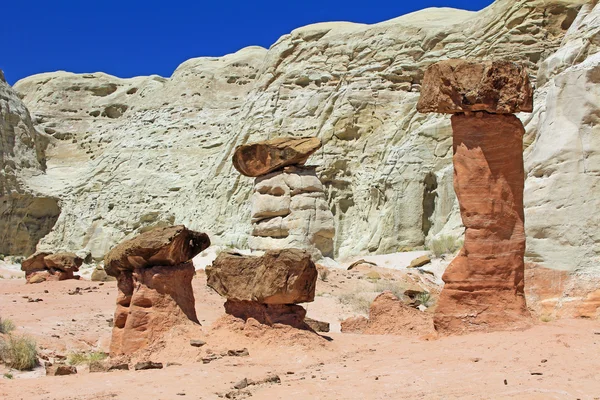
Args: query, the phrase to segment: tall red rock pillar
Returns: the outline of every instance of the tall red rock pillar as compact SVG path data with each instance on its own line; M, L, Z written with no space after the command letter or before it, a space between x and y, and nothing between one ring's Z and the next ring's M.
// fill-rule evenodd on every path
M441 294L434 318L435 329L442 334L460 334L470 332L521 328L528 325L528 315L524 294L524 259L525 245L523 195L524 184L523 145L524 126L512 112L531 112L533 107L533 92L526 70L515 63L500 61L475 62L460 60L448 60L429 66L424 77L418 111L452 114L454 179L454 188L458 198L462 220L466 229L464 246L443 275L445 286Z

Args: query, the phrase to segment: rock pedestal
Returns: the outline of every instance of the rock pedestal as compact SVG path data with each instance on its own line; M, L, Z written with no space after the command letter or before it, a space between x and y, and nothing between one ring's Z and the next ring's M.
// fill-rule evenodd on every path
M207 235L191 231L183 226L174 226L152 230L120 244L110 251L105 258L105 268L107 273L118 278L118 293L110 351L111 355L131 354L146 347L175 325L190 322L199 323L195 310L193 292L191 283L195 272L191 259L210 245Z
M421 98L418 105L418 111L452 113L454 164L454 186L459 202L462 220L465 227L464 246L443 275L445 286L440 296L434 319L435 329L447 334L526 327L528 314L524 293L524 259L525 245L523 201L524 173L522 149L524 129L520 120L509 113L532 110L532 90L525 70L513 63L496 61L478 63L458 60L449 60L431 66L425 73Z
M225 306L226 313L245 320L252 318L263 324L270 325L278 323L306 329L304 319L306 312L298 303L312 302L314 298L318 273L309 253L303 250L295 249L267 251L262 257L250 256L245 256L233 253L221 253L215 260L212 265L206 268L208 286L227 299Z
M59 253L53 254L49 252L37 252L22 262L21 268L25 273L27 283L39 283L45 281L60 281L68 279L77 279L80 277L73 274L79 270L84 260L73 253Z
M316 167L303 165L311 154L322 145L318 138L282 138L238 147L235 152L233 158L234 167L243 175L256 177L251 202L252 232L248 243L250 248L256 250L263 250L293 248L304 249L310 252L315 259L333 256L333 239L335 234L334 217L329 208L323 186L316 174Z

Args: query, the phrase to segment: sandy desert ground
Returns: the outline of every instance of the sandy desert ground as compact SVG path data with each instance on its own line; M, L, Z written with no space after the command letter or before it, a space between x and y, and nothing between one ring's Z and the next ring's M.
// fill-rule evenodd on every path
M600 322L589 320L538 321L529 330L437 338L426 335L419 339L396 336L339 333L339 320L362 313L361 304L344 297L344 293L365 293L368 299L383 287L396 284L404 288L416 283L434 288L435 276L375 267L356 271L331 270L326 282L318 280L316 301L308 305L308 316L331 323L332 331L321 336L287 328L242 327L223 319L223 300L207 287L204 272L200 270L193 282L196 300L196 307L202 326L184 326L171 330L162 341L132 361L151 361L164 363L164 369L139 371L89 372L86 366L79 366L77 375L66 376L44 376L43 366L31 372L13 372L13 379L0 378L0 398L8 400L93 399L217 399L221 398L290 399L600 399ZM108 351L116 290L116 282L67 281L25 285L24 279L0 279L0 314L14 321L18 331L35 337L44 357L52 359L78 351ZM248 348L249 356L226 356L227 351ZM245 378L258 383L239 390L233 386ZM190 339L203 339L207 344L199 348L190 346ZM375 271L381 276L377 282L364 276ZM281 382L262 382L276 374ZM207 364L202 358L215 358ZM8 372L4 366L0 374Z

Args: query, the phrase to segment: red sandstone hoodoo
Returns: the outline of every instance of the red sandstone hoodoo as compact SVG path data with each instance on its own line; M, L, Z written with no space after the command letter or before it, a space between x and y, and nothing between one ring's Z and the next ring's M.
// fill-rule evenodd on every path
M435 329L441 333L450 334L503 329L513 329L527 326L529 314L526 307L524 292L524 261L525 243L523 197L524 182L523 149L524 128L520 120L511 113L532 111L533 91L526 70L515 63L502 61L483 61L447 60L430 66L425 73L422 86L421 97L417 106L418 111L454 114L451 119L453 134L454 187L459 201L462 220L466 229L464 246L443 275L445 286L441 293L434 319Z
M210 245L210 241L207 235L189 230L182 225L154 229L121 243L111 250L105 257L105 268L107 273L118 279L118 295L110 351L111 355L128 355L146 347L175 325L190 322L199 323L194 306L194 296L191 283L195 272L191 259Z

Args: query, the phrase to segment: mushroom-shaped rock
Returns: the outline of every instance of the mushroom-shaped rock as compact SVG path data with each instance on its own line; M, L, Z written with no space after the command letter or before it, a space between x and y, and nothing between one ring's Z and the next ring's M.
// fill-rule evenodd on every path
M454 114L467 112L484 111L497 114L508 114L533 111L533 90L526 69L520 65L509 61L475 61L451 59L431 65L426 71L422 82L421 95L417 107L418 111L424 113L439 113Z
M106 273L117 277L118 295L111 344L111 355L131 354L148 346L159 338L173 326L191 322L199 324L194 305L195 301L191 283L195 272L191 259L211 244L207 235L189 230L180 225L151 230L120 244L110 251L105 258Z
M295 165L303 165L311 155L321 147L321 140L317 138L296 138L286 137L266 141L243 145L237 147L232 158L234 167L243 175L251 177L256 177L267 174L273 171L281 169L286 166Z
M425 74L418 109L422 112L454 113L451 119L453 135L454 188L458 198L462 220L465 227L464 247L442 275L445 285L440 296L434 317L436 331L447 334L504 329L517 329L529 324L524 292L524 260L525 244L523 194L524 185L523 142L524 128L520 120L509 113L532 110L532 88L525 70L516 64L503 61L489 61L479 62L456 60L448 60L429 67Z
M124 241L115 247L105 256L104 267L107 274L118 277L121 271L132 271L137 268L156 266L168 266L177 265L188 261L211 245L210 240L206 234L193 231L182 225L177 226L161 227L143 233L129 240Z
M269 250L262 256L248 256L232 253L222 252L206 270L208 285L218 293L229 300L257 302L263 304L294 304L314 301L316 282L318 273L309 253L303 250L296 249Z

